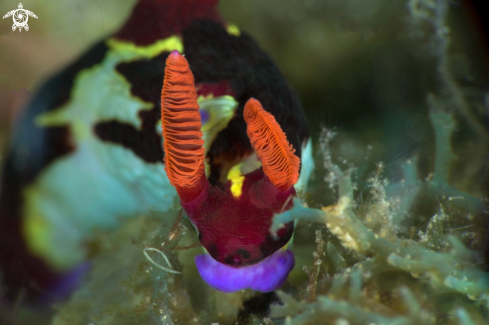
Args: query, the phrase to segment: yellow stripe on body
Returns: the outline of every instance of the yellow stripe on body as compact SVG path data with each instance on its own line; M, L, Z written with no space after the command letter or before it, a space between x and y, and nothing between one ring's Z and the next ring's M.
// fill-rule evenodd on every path
M241 35L241 31L240 30L237 26L237 25L232 24L228 24L226 29L228 33L229 34L233 36L238 37Z
M237 164L231 168L228 174L227 179L231 181L231 192L236 199L242 195L242 188L245 177L242 175L240 169L242 164Z
M156 42L148 46L142 47L129 42L122 41L112 38L108 39L106 43L111 50L119 52L128 52L142 57L151 58L156 56L165 51L169 51L178 50L181 54L183 51L183 43L180 37L176 36L172 36L165 39Z

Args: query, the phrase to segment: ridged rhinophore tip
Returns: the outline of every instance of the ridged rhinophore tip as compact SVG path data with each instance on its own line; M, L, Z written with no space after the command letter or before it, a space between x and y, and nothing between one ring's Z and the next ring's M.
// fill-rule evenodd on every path
M164 162L167 175L171 184L176 187L182 201L188 202L196 198L205 187L207 180L205 176L204 159L205 152L203 147L204 143L201 127L201 120L193 76L187 61L178 51L173 50L166 61L165 73L161 99L161 118L164 142L163 146L165 154Z
M261 107L261 103L256 99L252 97L247 101L246 105L248 109L247 108L247 113L244 117L246 121L246 119L254 118L256 115L259 106L260 107Z
M294 154L295 150L287 140L286 136L272 114L264 110L260 102L254 98L250 98L245 105L243 115L244 119L247 124L247 133L252 146L261 160L264 173L275 187L282 191L286 190L298 182L299 176L300 159Z

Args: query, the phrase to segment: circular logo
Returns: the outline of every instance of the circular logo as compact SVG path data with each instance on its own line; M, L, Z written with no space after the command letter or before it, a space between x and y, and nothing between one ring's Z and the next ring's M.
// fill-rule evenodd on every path
M17 9L14 14L13 16L13 20L15 25L20 28L24 27L27 24L28 20L28 15L24 9Z
M5 14L2 18L4 19L12 16L13 20L12 30L14 31L18 29L19 33L23 28L27 31L29 30L28 19L29 16L38 19L37 15L31 11L23 9L23 7L22 3L19 3L18 8L10 11Z

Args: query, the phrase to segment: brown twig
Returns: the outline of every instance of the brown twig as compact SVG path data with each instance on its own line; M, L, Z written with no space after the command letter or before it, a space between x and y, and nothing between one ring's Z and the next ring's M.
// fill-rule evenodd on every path
M319 275L322 262L321 256L323 255L323 251L325 243L322 238L322 234L320 230L316 230L316 238L317 250L313 252L314 262L312 269L310 272L306 266L303 267L304 272L308 275L310 281L308 286L306 290L307 290L307 302L314 302L316 299L316 292L317 280Z

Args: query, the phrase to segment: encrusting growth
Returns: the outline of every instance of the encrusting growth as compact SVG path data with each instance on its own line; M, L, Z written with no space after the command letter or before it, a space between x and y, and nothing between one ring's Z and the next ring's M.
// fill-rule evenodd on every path
M165 170L172 185L176 187L178 191L200 193L206 182L201 181L205 178L204 165L204 143L198 104L193 75L190 70L187 60L177 51L173 51L169 56L166 63L164 82L161 98L161 117L164 141L165 159L164 157Z
M272 114L265 111L258 100L252 98L247 101L244 110L244 118L247 124L247 133L253 147L261 160L264 172L268 177L273 185L284 192L299 180L299 173L300 159L294 154L295 150L287 140L286 136Z

